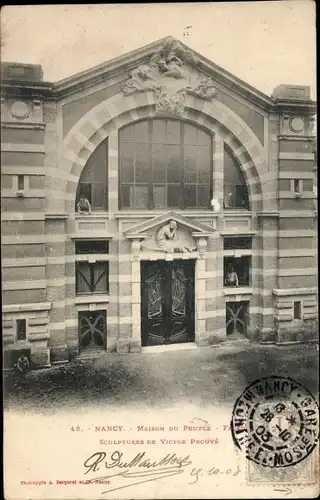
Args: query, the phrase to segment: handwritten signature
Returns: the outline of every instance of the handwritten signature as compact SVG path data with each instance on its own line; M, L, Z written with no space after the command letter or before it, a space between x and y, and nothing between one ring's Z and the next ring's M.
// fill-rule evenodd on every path
M182 457L177 456L175 453L169 453L159 460L153 462L144 452L138 453L132 460L125 460L122 452L118 451L114 451L107 460L106 452L96 452L84 461L84 466L86 470L84 474L91 472L98 472L102 466L106 469L124 469L117 473L96 477L86 480L86 484L97 483L111 478L138 479L138 481L122 485L103 491L102 495L118 490L144 483L158 480L177 475L183 474L186 467L193 465L189 455ZM205 474L209 475L214 475L220 472L218 468L213 467L209 470L205 471L201 468L194 468L190 471L190 475L194 480L188 484L194 484L198 481L199 477ZM142 468L142 470L130 470L133 468ZM228 469L227 474L232 473L231 469ZM239 470L232 474L236 475L241 471Z

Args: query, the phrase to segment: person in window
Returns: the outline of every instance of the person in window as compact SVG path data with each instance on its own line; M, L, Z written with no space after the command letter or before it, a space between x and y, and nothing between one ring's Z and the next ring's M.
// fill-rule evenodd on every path
M233 286L238 287L239 285L238 275L237 274L234 268L235 267L230 267L230 268L226 276L225 283L228 286Z
M79 200L77 204L77 209L80 214L87 213L91 214L91 205L88 199L86 198L82 195L81 194Z

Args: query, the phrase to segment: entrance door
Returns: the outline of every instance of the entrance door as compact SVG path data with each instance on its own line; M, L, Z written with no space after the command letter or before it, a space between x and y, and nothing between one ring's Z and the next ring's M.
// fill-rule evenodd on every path
M194 261L175 261L169 262L165 261L147 262L141 262L141 319L142 345L145 346L178 343L194 341Z

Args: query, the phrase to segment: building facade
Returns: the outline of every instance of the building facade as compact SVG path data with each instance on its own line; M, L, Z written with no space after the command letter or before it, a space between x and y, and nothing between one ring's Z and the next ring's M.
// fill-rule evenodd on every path
M315 163L313 126L316 106L310 98L310 88L303 86L279 85L270 98L172 38L168 37L126 55L54 84L43 82L41 66L2 62L1 116L2 120L2 261L3 337L6 366L11 367L23 353L34 368L67 361L78 355L104 351L121 353L140 352L150 346L190 342L205 346L233 338L245 337L264 342L279 343L314 339L317 331L317 216L314 187Z

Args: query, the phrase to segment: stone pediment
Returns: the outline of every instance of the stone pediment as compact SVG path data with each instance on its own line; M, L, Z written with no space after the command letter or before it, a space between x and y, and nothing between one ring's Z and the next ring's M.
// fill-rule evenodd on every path
M124 236L129 239L136 242L135 251L175 253L187 253L196 251L206 246L206 240L214 234L214 229L201 223L196 222L173 212L156 217L150 220L134 226L124 231Z

